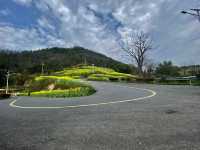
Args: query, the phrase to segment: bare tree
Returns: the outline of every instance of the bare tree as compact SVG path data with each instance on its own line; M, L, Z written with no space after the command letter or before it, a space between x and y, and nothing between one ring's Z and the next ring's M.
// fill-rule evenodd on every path
M147 78L151 78L156 68L156 65L152 59L149 59L147 58L144 63L145 68L144 66L145 70L146 71L144 71Z
M131 35L126 38L124 42L120 44L123 50L136 62L138 70L139 75L143 75L143 70L144 64L146 57L146 53L150 50L152 49L152 42L148 34L147 34L143 32L138 32L137 34Z

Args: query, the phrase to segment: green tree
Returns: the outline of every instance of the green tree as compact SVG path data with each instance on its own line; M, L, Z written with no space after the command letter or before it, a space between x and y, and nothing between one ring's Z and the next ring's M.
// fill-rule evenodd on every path
M5 71L1 71L0 69L0 87L1 87L5 86L6 82Z
M179 67L178 67L174 65L173 64L171 61L164 61L164 62L159 64L157 67L155 72L157 76L163 76L167 77L172 76L170 77L178 76L180 75L179 70L180 70Z

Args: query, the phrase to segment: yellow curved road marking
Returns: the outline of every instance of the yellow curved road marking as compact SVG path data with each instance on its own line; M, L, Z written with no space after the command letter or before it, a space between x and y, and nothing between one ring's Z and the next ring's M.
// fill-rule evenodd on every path
M140 88L132 87L125 86L115 85L116 86L125 87L132 88L140 90L147 91L151 93L150 95L144 97L140 97L132 99L123 100L117 101L106 102L100 103L96 103L81 105L73 105L61 106L43 107L29 107L16 105L17 100L18 101L17 99L13 101L9 104L9 106L17 108L26 109L57 109L72 108L87 107L96 106L105 105L114 104L128 102L143 100L149 98L154 97L157 93L154 91L153 90Z

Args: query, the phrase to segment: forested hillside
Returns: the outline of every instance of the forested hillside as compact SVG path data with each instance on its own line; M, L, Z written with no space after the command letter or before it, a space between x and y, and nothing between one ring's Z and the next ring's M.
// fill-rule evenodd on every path
M64 68L72 66L86 63L86 64L90 65L94 64L96 66L108 67L120 72L131 73L131 67L128 65L112 59L104 55L85 49L81 47L67 48L58 48L53 48L45 49L34 51L24 51L20 52L12 51L7 51L1 50L0 53L0 66L1 70L6 69L8 69L14 72L18 72L23 73L23 72L30 73L39 73L41 72L42 64L44 65L44 71L47 73L64 69Z

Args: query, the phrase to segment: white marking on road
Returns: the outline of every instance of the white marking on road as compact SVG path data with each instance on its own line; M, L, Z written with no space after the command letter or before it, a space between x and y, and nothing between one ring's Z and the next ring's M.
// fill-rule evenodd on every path
M75 105L59 106L52 106L50 107L46 106L42 107L44 106L39 107L35 106L31 107L33 106L28 107L30 106L22 106L16 105L16 102L20 99L17 99L13 101L9 104L9 106L17 108L26 109L59 109L72 108L87 107L96 106L105 105L114 104L128 102L137 101L147 99L153 97L157 94L155 91L148 89L139 88L127 86L115 85L116 86L125 87L132 88L140 90L147 91L151 93L152 94L144 97L140 97L132 99L123 100L117 101L106 102L100 103L96 103L79 105Z

